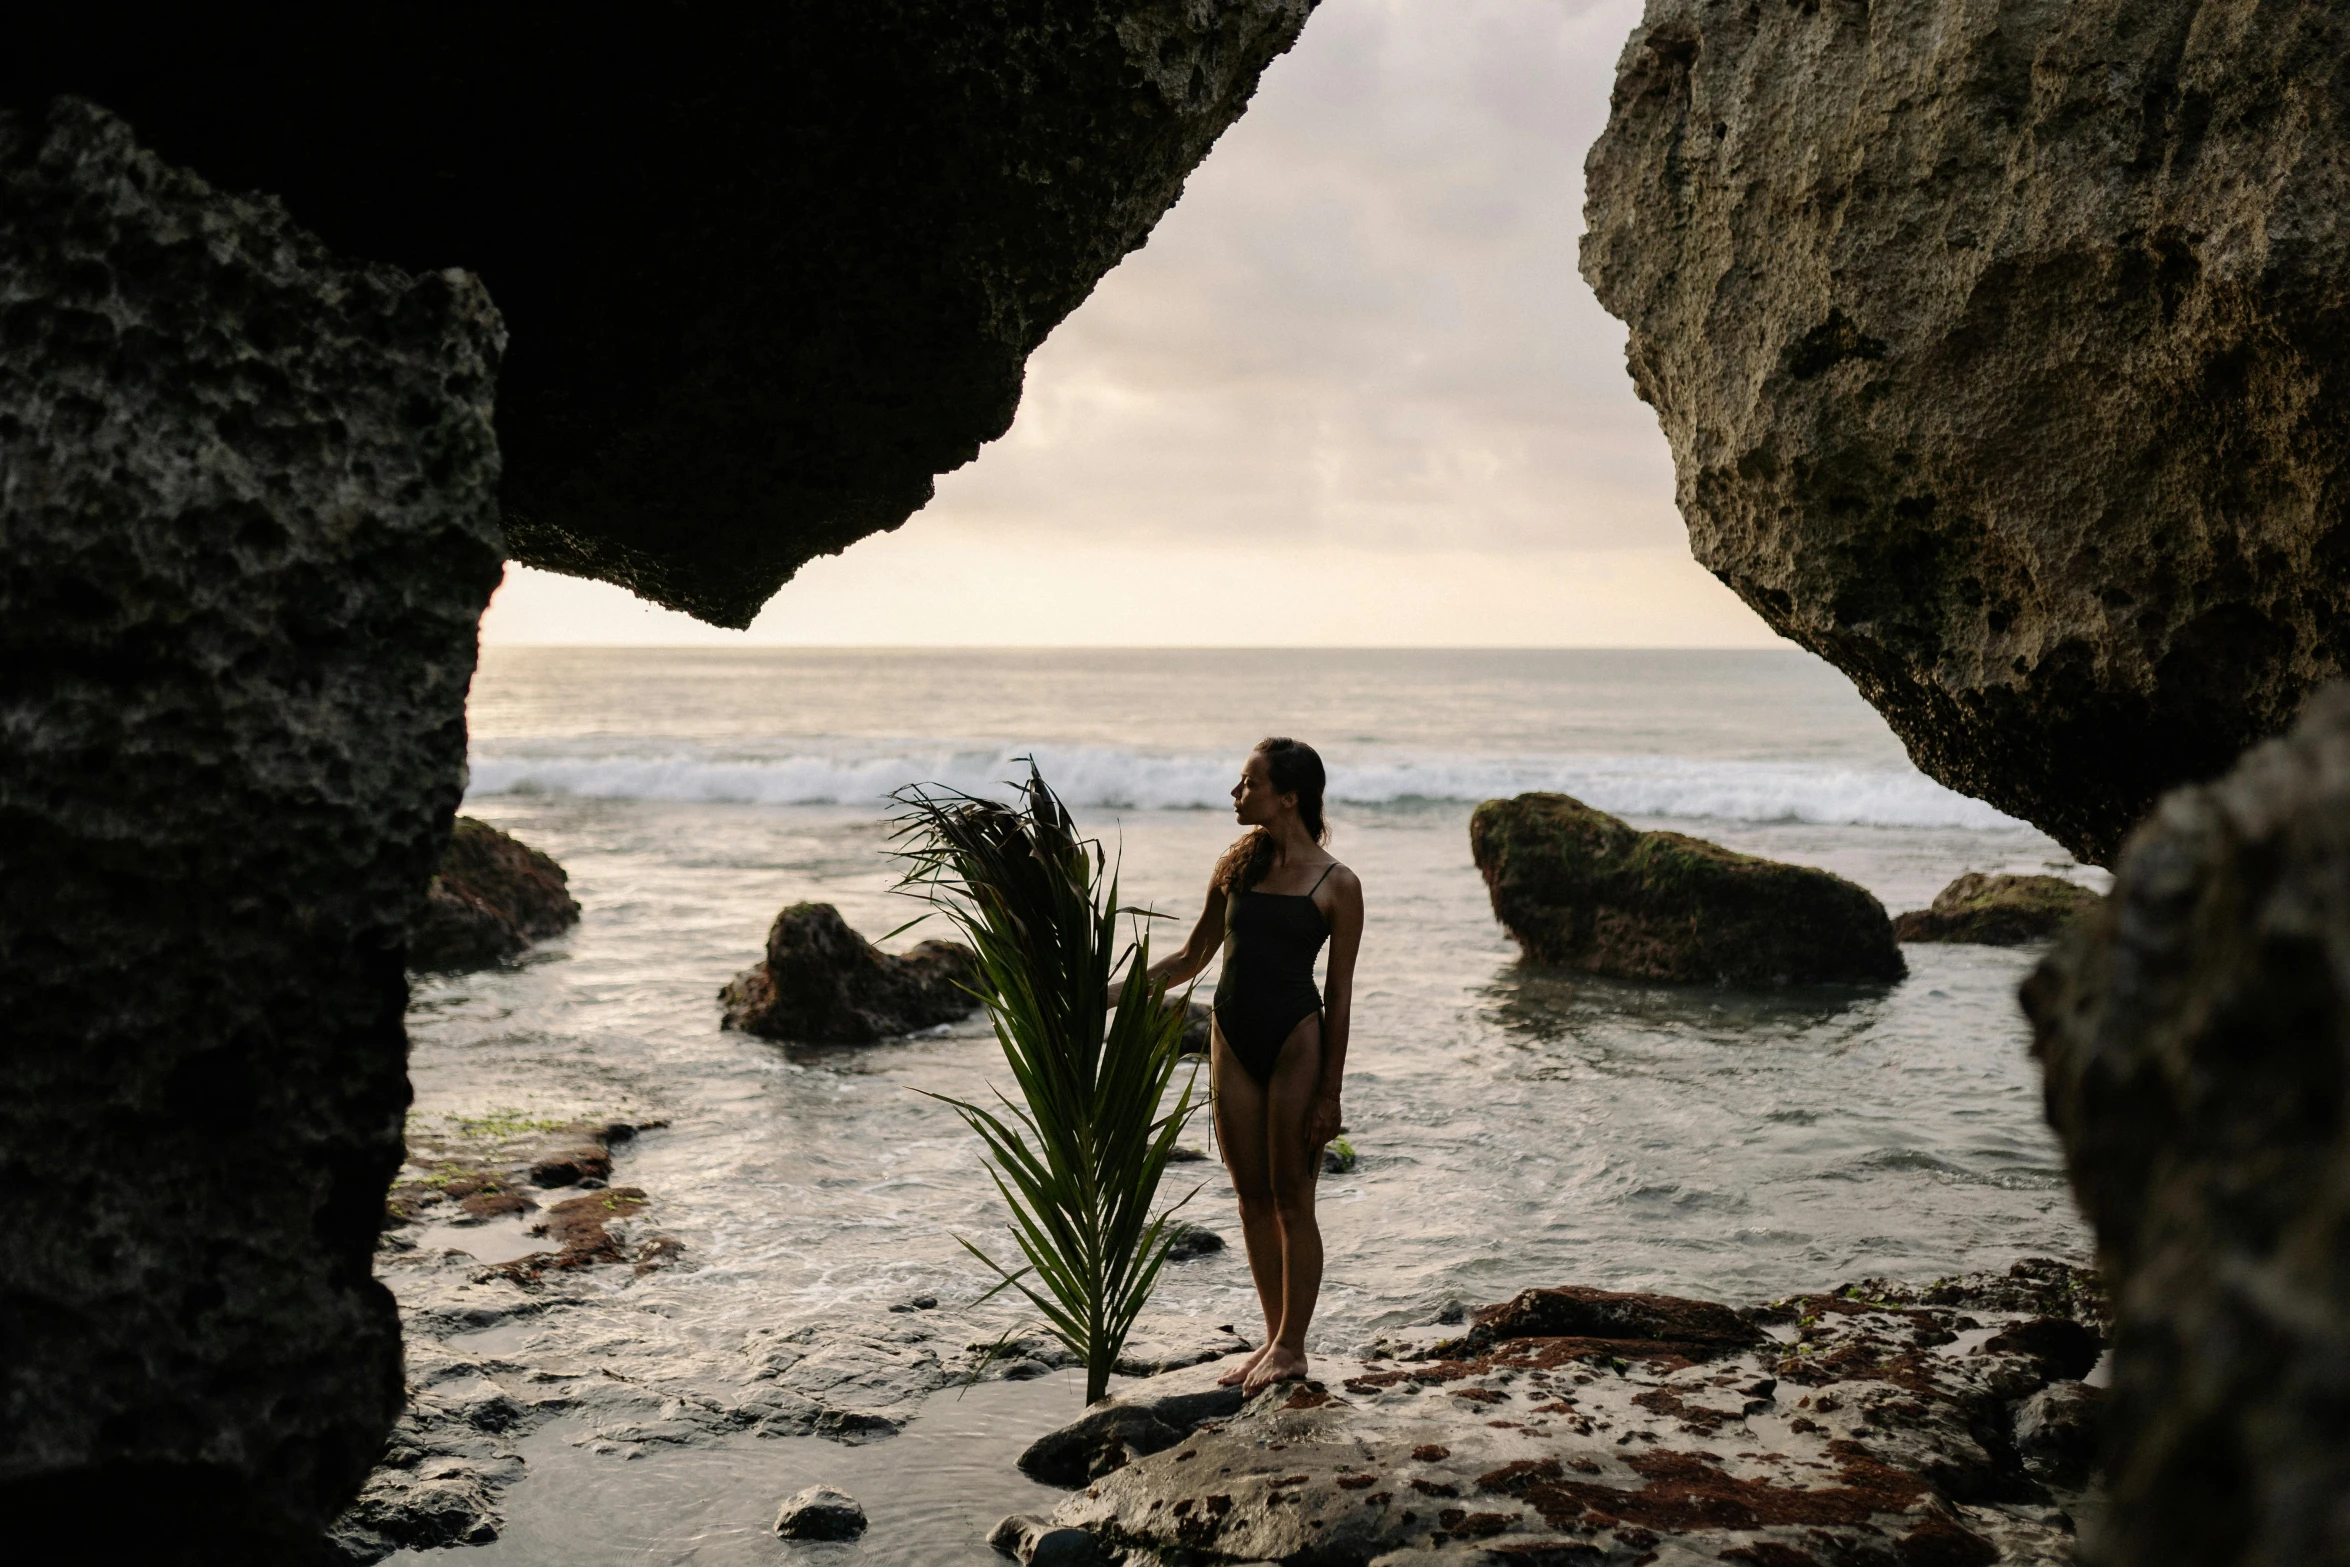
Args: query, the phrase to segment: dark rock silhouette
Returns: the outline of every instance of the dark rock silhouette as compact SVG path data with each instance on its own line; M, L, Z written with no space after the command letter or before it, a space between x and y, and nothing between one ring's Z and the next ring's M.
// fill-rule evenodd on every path
M2094 1561L2113 1564L2341 1561L2341 1499L2350 1493L2350 1427L2342 1420L2342 1389L2350 1380L2350 1300L2342 1238L2350 1232L2350 687L2319 696L2288 738L2258 746L2220 783L2174 792L2127 843L2111 898L2065 936L2025 985L2049 1102L2081 1204L2095 1225L2118 1319L2109 1403L2111 1513Z
M419 269L460 264L481 275L515 335L496 406L509 549L517 561L608 580L716 623L741 626L804 561L898 524L931 498L933 475L962 465L1011 424L1027 355L1149 231L1307 18L1313 0L1026 0L1000 7L945 0L806 0L784 7L674 7L547 16L494 9L468 14L457 33L392 8L330 8L289 23L274 11L44 6L17 17L0 61L0 103L36 108L55 92L81 93L124 115L153 147L228 187L276 192L306 226L340 248Z
M2350 13L2316 0L2108 0L1957 11L1931 0L1753 6L1742 0L1653 0L1622 55L1609 128L1590 152L1582 274L1630 331L1628 367L1674 448L1679 500L1696 556L1777 630L1844 669L1933 777L2041 826L2084 860L2104 864L2165 788L2221 773L2247 744L2281 730L2350 651L2350 223Z
M770 928L764 961L739 975L719 993L725 1008L724 1025L770 1038L816 1043L866 1043L967 1016L980 1004L968 988L977 978L973 953L960 943L924 940L901 957L882 953L849 927L831 904L802 902L783 908Z
M2013 945L2048 938L2101 901L2095 891L2059 877L2040 875L1989 875L1970 871L1954 880L1937 895L1929 909L1896 915L1893 924L1895 939L1905 942Z
M1479 805L1470 821L1473 852L1496 913L1533 962L1637 979L1755 984L1893 979L1907 972L1883 908L1867 891L1828 872L1749 857L1679 833L1639 831L1564 794L1531 793Z
M414 970L450 972L490 967L577 923L581 909L568 892L566 872L551 857L476 819L460 816L428 892L425 910L410 935L409 962Z
M502 328L479 284L461 272L413 274L332 254L269 200L225 194L139 149L125 124L70 100L37 115L0 113L0 541L0 707L10 715L0 754L0 1230L0 1476L27 1560L98 1559L125 1545L144 1559L268 1562L299 1552L358 1489L403 1403L398 1319L369 1266L407 1105L404 948L464 784L466 698L479 615L500 576L491 398Z

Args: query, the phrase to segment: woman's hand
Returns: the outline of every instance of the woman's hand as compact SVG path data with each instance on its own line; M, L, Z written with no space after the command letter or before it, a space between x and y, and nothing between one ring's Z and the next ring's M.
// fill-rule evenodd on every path
M1342 1128L1341 1101L1336 1095L1318 1096L1314 1103L1309 1120L1308 1146L1310 1150L1318 1150L1337 1137Z

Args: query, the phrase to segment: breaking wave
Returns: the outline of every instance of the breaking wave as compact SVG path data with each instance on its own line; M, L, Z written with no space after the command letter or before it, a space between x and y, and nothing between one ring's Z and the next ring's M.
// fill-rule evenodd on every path
M1391 754L1331 765L1329 798L1355 806L1477 801L1529 790L1558 790L1617 815L1708 820L1991 830L2022 825L1987 804L1951 791L1913 770L1651 756L1427 755ZM474 755L470 792L741 803L871 805L908 784L934 784L974 794L1002 796L1024 748L948 743L817 742L784 754L749 754L706 747L602 740L591 750L576 746ZM1099 809L1210 809L1224 806L1233 775L1231 758L1156 754L1116 747L1040 746L1032 750L1045 775L1072 806Z

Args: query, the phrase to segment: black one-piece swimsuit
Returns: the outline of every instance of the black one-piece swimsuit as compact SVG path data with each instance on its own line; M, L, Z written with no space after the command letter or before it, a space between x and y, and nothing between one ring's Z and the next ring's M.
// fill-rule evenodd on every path
M1270 894L1250 889L1231 900L1226 914L1226 944L1213 1006L1218 1028L1245 1071L1260 1084L1268 1084L1284 1042L1301 1021L1321 1011L1321 998L1314 981L1314 962L1330 931L1312 895L1335 866L1334 861L1306 894Z

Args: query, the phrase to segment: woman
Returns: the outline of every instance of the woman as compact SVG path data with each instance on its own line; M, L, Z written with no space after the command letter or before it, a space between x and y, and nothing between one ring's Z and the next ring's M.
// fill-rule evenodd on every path
M1341 1130L1340 1090L1349 1032L1352 976L1364 922L1359 879L1325 850L1324 767L1312 747L1285 737L1260 742L1231 792L1236 818L1250 829L1215 866L1201 918L1181 952L1153 966L1151 975L1171 987L1188 982L1223 948L1223 966L1215 998L1211 1053L1214 1117L1220 1147L1238 1196L1247 1255L1267 1327L1263 1346L1219 1380L1251 1391L1306 1375L1305 1340L1322 1278L1323 1249L1313 1205L1323 1146ZM1313 963L1326 937L1331 943L1326 995L1314 990Z

